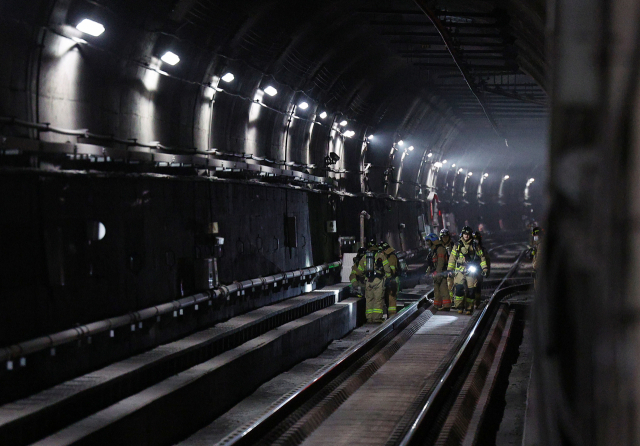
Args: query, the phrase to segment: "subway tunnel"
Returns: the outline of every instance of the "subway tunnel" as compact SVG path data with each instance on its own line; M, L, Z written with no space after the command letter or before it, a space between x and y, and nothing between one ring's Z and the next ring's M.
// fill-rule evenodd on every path
M219 377L206 391L192 391L186 403L176 397L159 410L132 415L130 425L108 425L76 439L84 421L268 334L290 320L264 323L264 327L183 360L183 369L166 366L149 384L108 384L108 396L34 409L22 418L13 414L37 400L41 404L57 387L90 380L123 362L232 322L234 319L319 293L333 303L352 301L353 325L332 338L334 329L320 329L318 349L358 330L364 320L364 299L351 294L346 275L354 255L370 239L394 246L402 264L408 264L404 288L425 291L396 316L409 324L408 308L436 318L450 317L432 311L434 279L423 278L429 253L424 237L446 228L457 236L465 225L482 232L488 252L501 259L501 250L517 250L504 268L505 280L489 293L469 325L487 320L491 309L510 305L523 327L509 337L523 344L505 348L508 366L495 366L505 395L485 398L497 416L479 416L479 435L474 442L449 436L445 444L636 445L640 439L638 370L638 77L640 75L640 5L622 0L14 0L0 2L0 444L177 444L221 416L208 406L232 407L232 397L213 397L200 403L193 395L244 385L247 396L268 378L254 377L262 363L243 363L231 378ZM508 266L529 256L531 228L543 228L544 251L538 270ZM524 410L509 409L516 370L527 369L519 390ZM282 372L315 354L271 356ZM528 301L500 303L500 286L514 285ZM399 444L433 444L433 433ZM518 435L502 434L507 424L520 425ZM391 315L378 330L397 328ZM170 418L185 429L167 427ZM494 422L498 434L487 433Z

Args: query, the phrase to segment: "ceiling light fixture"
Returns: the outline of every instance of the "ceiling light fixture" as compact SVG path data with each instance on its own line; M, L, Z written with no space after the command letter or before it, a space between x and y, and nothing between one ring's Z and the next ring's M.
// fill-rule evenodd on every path
M470 177L474 174L472 172L468 172L468 176Z
M503 178L503 180L507 180L511 177L509 175L505 175Z
M343 127L347 125L349 123L345 120L343 120L338 124Z
M303 102L299 104L299 108L303 110L306 110L309 106L310 105L306 102Z
M371 141L372 140L374 139L374 135L370 135L366 138Z
M404 141L403 140L399 140L397 143L398 146L402 147L404 145Z
M104 26L99 23L89 19L85 19L76 25L77 29L82 32L91 35L95 37L100 36L105 30Z
M235 78L235 76L231 73L229 72L220 78L225 82L232 82Z
M327 113L323 111L324 112L320 113L319 117L322 119L325 119L327 117Z
M174 53L170 51L167 51L161 58L162 61L168 64L173 66L180 62L180 60L179 56Z
M483 178L486 178L484 179L488 178L489 174L488 173L484 173L483 176Z
M264 92L270 96L274 96L279 92L272 86L267 86L264 90Z
M434 155L430 152L431 153L428 153L427 157L430 158Z
M437 168L441 168L443 165L444 164L440 162L436 162L435 164L434 162L434 166Z
M408 151L413 151L414 150L414 146L409 146L408 149Z
M352 137L355 135L355 132L351 130L348 130L344 132L344 136L347 137L351 138Z

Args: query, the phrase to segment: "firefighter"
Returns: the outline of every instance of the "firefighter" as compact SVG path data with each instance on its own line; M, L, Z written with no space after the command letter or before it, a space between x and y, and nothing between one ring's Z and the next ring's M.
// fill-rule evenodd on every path
M427 273L432 275L434 279L434 305L438 310L449 311L451 306L451 300L447 283L447 260L448 258L447 251L442 242L437 235L432 233L426 237L427 243L431 249L431 266L427 269Z
M356 256L354 258L354 262L351 269L351 273L349 277L352 292L356 294L358 297L362 297L363 290L365 285L364 281L364 277L358 268L360 261L366 252L366 248L360 247L357 252Z
M447 258L449 258L455 244L448 228L443 228L440 232L440 239L444 247L447 251ZM454 285L454 278L448 275L446 279L450 297L449 299L453 304L454 300L454 291L453 293ZM455 305L451 308L455 309Z
M389 267L391 271L391 278L385 281L385 296L384 300L387 305L387 314L389 319L390 318L397 313L397 295L399 288L400 275L399 264L397 256L395 253L395 249L386 242L381 242L379 245L380 250L384 253L389 263Z
M487 252L484 248L482 241L482 235L480 231L473 231L473 238L476 242L478 246L483 253L486 261L487 267L487 271L485 276L478 276L478 283L475 292L475 303L476 309L479 305L481 300L481 294L483 281L484 277L488 277L490 273L491 267L491 260Z
M372 239L368 244L366 253L359 263L358 269L364 276L365 280L365 289L366 309L365 313L367 322L372 323L379 323L383 321L383 313L385 285L385 280L390 279L392 275L390 266L385 254L381 252L375 242Z
M478 278L479 274L486 275L487 269L486 259L482 250L473 239L472 235L472 231L469 226L465 226L461 232L460 240L456 243L449 258L448 267L449 274L454 274L454 301L460 315L466 308L466 314L470 314L474 311L475 295L475 289L478 284Z

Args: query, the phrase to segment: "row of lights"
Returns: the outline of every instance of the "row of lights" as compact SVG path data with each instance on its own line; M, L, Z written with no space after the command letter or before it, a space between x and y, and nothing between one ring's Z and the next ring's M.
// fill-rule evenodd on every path
M97 37L105 32L105 27L99 23L89 19L84 19L75 26L81 32ZM171 51L167 51L159 58L164 62L172 66L177 65L180 61L180 57ZM263 89L263 92L272 97L277 95L278 93L277 89L270 85ZM232 82L235 78L233 73L228 72L219 79L227 83ZM303 110L308 109L309 105L308 103L304 101L298 104L298 107ZM354 136L355 132L347 129L343 134L348 137ZM328 115L326 111L324 111L319 114L320 119L325 119ZM348 123L345 119L339 123L344 128ZM373 140L373 134L368 138Z

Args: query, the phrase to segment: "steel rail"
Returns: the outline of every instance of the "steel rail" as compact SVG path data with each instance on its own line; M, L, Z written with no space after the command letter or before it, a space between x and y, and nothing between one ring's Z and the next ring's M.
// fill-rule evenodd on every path
M404 309L385 324L376 329L372 334L344 352L337 361L333 363L315 376L306 384L280 402L272 409L241 431L219 442L225 446L242 446L255 444L276 425L282 421L321 389L342 373L357 360L365 354L387 335L402 326L411 316L415 315L421 306L427 304L427 297L432 291L424 295L420 299Z
M469 356L479 341L480 334L491 321L490 315L497 307L503 295L513 288L520 288L531 285L517 285L513 287L503 288L504 283L514 274L527 251L523 250L496 289L488 303L483 309L478 319L459 350L442 375L409 429L397 445L406 446L421 444L424 436L434 426L442 405L446 401L454 382L458 377L458 373L464 366Z

